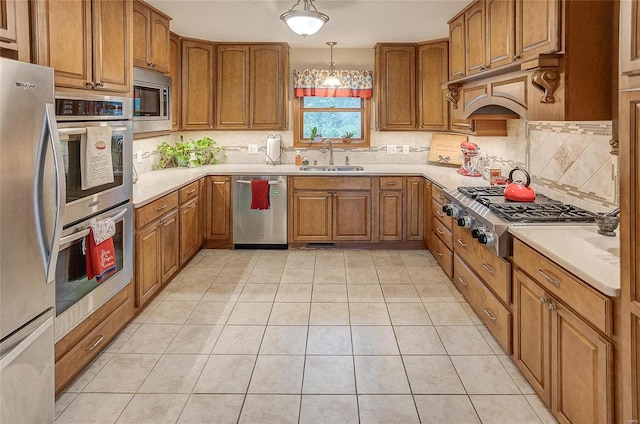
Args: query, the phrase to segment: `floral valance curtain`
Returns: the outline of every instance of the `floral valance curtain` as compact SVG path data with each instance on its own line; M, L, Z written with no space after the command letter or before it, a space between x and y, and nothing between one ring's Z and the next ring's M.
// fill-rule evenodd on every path
M373 90L373 78L372 71L348 70L334 70L335 74L342 83L340 87L322 87L322 83L330 74L330 70L318 69L305 69L303 70L294 70L294 95L297 97L314 96L321 97L344 97L371 98Z

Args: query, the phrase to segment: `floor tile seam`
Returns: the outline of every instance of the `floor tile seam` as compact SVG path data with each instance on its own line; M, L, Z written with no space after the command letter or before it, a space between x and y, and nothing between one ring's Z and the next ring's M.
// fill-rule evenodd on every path
M544 404L538 395L534 392L533 394L523 394L523 395L527 401L527 402L533 411L540 421L541 423L545 423L543 418L538 412L538 411L531 402L528 397L529 396L533 396L537 397L543 407L553 416L551 413L550 409Z

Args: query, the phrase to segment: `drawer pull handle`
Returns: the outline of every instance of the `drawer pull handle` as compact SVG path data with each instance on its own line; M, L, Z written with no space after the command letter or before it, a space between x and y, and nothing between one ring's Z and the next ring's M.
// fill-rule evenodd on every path
M194 189L189 190L186 194L192 194L196 191L195 187Z
M192 209L197 206L197 203L195 202L193 202L191 206L190 205L189 209Z
M397 182L392 182L393 181L389 182L386 182L385 185L389 186L393 186L397 185Z
M85 351L91 351L95 349L103 340L104 339L104 335L101 334L95 342L90 346L85 348Z
M442 235L446 234L439 228L436 229L436 230L438 234Z
M468 286L468 282L467 284L462 277L458 277L458 280L462 285L467 286Z
M441 199L444 199L444 196L441 194L437 194L436 196Z
M164 205L157 208L156 207L156 211L158 211L158 212L163 210L169 205L165 204Z
M436 252L441 258L443 256L443 252L442 254L439 250L436 250Z
M441 217L442 217L446 216L440 211L437 211L436 214Z
M229 180L227 179L223 181L214 181L214 184L217 185L222 185L226 184Z
M561 281L558 279L554 278L551 276L541 268L539 269L539 273L543 275L548 281L556 285L560 285Z
M543 296L539 298L540 303L543 304L547 303L548 301L549 300L545 297Z
M491 315L490 311L485 307L483 310L485 314L490 320L495 321L497 320L497 318Z
M494 273L495 275L495 270L494 270L485 263L483 263L482 266L487 272L493 275Z
M468 245L464 243L461 239L457 239L458 244L459 244L463 247L465 248L469 246Z
M557 306L552 303L549 303L548 306L548 310L551 311L556 310L557 308Z

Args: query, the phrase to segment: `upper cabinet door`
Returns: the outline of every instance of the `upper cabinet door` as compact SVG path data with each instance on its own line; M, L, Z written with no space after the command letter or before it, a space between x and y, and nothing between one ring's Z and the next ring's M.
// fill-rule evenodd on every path
M466 10L464 15L465 25L465 48L466 76L471 75L482 71L486 69L485 62L485 29L484 2L480 0Z
M131 86L131 71L132 65L131 56L132 4L130 0L94 0L93 21L94 34L93 38L94 48L93 64L95 88L101 90L124 92L129 91Z
M250 92L249 81L250 45L217 45L217 54L216 121L216 128L239 129L249 129L249 100Z
M288 53L283 45L255 45L250 48L250 80L251 94L249 103L250 113L249 129L286 129L285 119L286 112L286 98L288 79Z
M560 49L559 23L560 13L560 0L516 0L516 59L526 59L534 57L540 54L554 52Z
M449 23L449 79L452 80L466 76L465 75L465 53L466 49L465 44L464 15L460 15Z
M442 84L446 82L448 77L448 51L449 43L446 41L422 44L418 46L418 64L417 77L418 99L418 130L430 130L443 131L448 130L448 112L449 106L442 88Z
M514 8L515 0L486 0L485 6L486 44L486 52L487 56L486 61L487 66L492 69L514 62L514 47L515 43L514 22L515 13Z
M158 12L150 7L146 3L139 1L134 1L134 66L164 73L169 72L169 46L170 30L169 26L170 18L167 16Z
M640 2L637 0L626 0L620 2L620 50L619 48L621 72L625 75L631 75L640 73Z
M416 126L416 49L415 45L390 45L378 44L376 48L376 71L375 75L378 98L378 126L380 130L414 130Z
M151 10L142 3L136 0L134 3L133 16L134 28L133 53L133 60L136 67L148 68L148 58L149 54L148 49L151 43L150 39L151 33Z
M214 122L213 110L214 98L214 47L213 43L184 39L182 43L182 114L181 119L182 129L212 129Z
M181 65L182 61L181 40L179 36L171 32L170 41L170 61L169 74L172 79L171 104L171 110L172 130L176 131L180 129L181 106L182 96Z

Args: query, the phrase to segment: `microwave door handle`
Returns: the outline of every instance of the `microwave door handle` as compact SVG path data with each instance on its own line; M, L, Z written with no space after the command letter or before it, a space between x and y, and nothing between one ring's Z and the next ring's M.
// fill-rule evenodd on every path
M55 282L55 272L61 237L66 188L66 184L64 176L64 167L58 130L55 118L54 104L46 104L41 133L37 152L36 167L36 174L34 182L34 204L39 244L45 270L46 283ZM49 140L54 159L53 164L55 175L55 206L52 211L53 216L46 216L49 211L45 211L43 203L45 161L47 150L47 140ZM47 240L46 227L45 222L49 222L49 220L53 220L53 232L51 240Z

